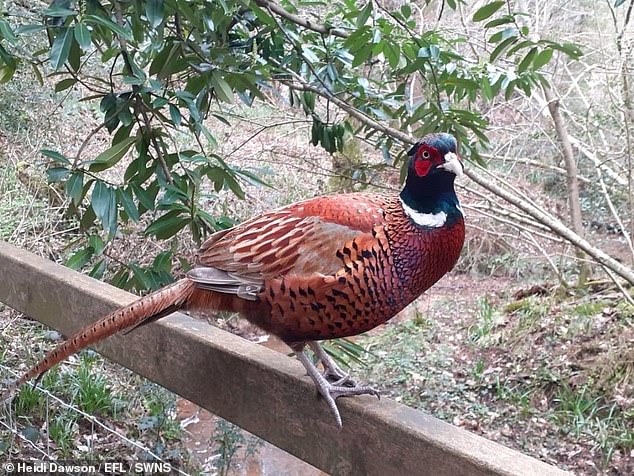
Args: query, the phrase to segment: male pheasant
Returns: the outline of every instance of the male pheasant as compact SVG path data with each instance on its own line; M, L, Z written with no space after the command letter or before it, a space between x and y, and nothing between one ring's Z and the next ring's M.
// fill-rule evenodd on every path
M456 141L450 134L440 133L426 136L409 151L408 176L400 195L357 193L319 197L296 203L249 220L231 229L214 233L200 248L197 265L185 278L114 312L80 331L61 344L13 384L12 390L32 378L39 377L54 365L83 348L122 330L131 328L178 310L223 310L237 312L266 331L276 335L291 346L333 412L340 427L342 422L334 399L340 396L377 393L372 388L356 385L317 344L319 340L350 336L370 330L391 318L452 269L460 254L464 239L464 219L454 188L454 178L462 173L462 164L456 154ZM308 344L325 367L323 375L303 351Z

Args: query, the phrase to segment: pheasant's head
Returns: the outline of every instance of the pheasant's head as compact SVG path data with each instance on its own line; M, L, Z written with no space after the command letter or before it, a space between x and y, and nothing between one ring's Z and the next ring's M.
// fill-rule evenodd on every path
M457 141L452 135L445 133L428 134L408 152L409 159L407 180L400 196L404 211L416 224L426 227L438 227L453 223L463 217L454 188L454 179L463 174L463 165L457 154Z
M456 140L452 135L445 133L428 134L419 142L412 147L408 153L410 158L409 171L409 175L414 175L421 178L435 175L439 173L443 174L450 173L456 176L461 176L463 172L463 167L462 163L457 155L457 144Z

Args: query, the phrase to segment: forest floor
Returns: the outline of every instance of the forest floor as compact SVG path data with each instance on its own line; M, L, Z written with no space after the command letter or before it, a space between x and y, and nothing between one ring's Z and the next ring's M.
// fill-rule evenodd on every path
M633 405L634 335L632 310L622 306L620 297L611 291L580 296L558 296L549 284L523 286L507 279L453 274L446 277L419 299L407 319L400 319L361 342L371 353L365 372L366 379L379 386L393 398L492 440L579 474L634 474Z

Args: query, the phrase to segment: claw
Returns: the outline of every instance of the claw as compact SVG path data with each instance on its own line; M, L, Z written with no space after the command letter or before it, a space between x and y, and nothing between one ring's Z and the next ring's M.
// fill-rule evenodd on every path
M361 386L357 385L350 379L349 375L344 373L338 366L334 365L335 371L327 364L322 359L322 354L326 353L315 343L310 342L311 346L326 368L326 371L324 375L320 372L309 357L303 352L303 345L294 347L297 358L304 366L308 374L313 380L319 392L324 398L335 417L338 427L342 429L342 420L335 400L340 397L369 394L375 396L380 399L378 391L368 386ZM336 382L331 382L326 379L329 374L331 375L336 374L339 378ZM329 363L334 363L328 356ZM319 351L314 350L317 348Z
M321 362L325 370L323 375L327 381L336 386L356 387L358 385L350 378L350 374L342 370L326 351L324 351L318 342L313 341L308 344L312 350Z
M356 387L356 383L351 379L349 373L342 376L337 380L335 380L338 376L332 374L327 371L324 375L325 379L334 386Z

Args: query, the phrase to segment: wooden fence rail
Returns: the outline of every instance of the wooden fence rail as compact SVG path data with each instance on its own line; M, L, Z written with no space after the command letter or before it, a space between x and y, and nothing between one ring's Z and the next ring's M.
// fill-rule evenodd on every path
M566 473L554 467L385 398L379 400L369 396L339 399L344 429L338 430L326 405L317 395L313 385L300 364L293 359L178 313L124 335L112 337L95 347L101 354L323 470L334 475L471 475L553 475ZM0 241L0 301L67 335L113 309L134 300L133 295Z

